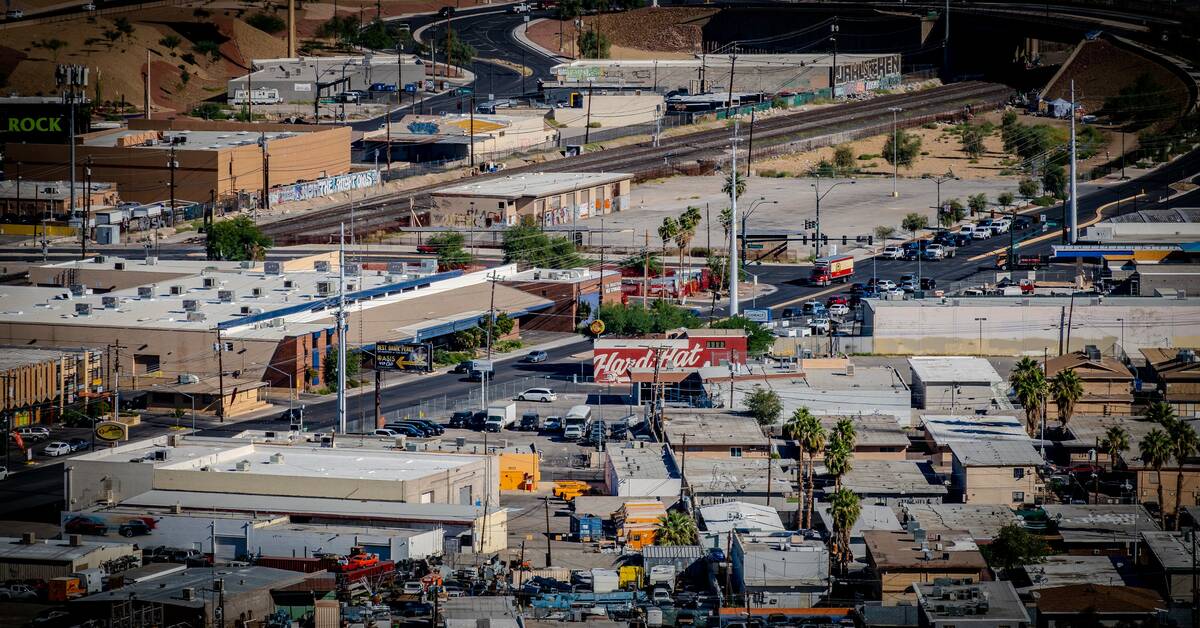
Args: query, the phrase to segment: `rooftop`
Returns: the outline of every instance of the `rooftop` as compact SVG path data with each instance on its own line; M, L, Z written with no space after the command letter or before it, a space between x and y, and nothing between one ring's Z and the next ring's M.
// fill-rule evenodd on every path
M78 545L72 545L69 540L40 540L30 544L24 544L20 538L0 537L0 560L13 561L48 562L68 562L82 559L98 549L117 547L124 548L131 554L137 551L132 543L100 541L85 539Z
M615 443L606 450L610 461L618 477L623 478L653 479L660 480L678 480L679 476L672 463L670 463L663 447L655 444L648 444L644 447L618 447Z
M125 500L122 506L158 507L163 508L180 507L183 511L256 513L293 514L316 516L328 515L343 518L420 522L442 522L458 524L470 524L483 515L483 506L440 504L324 498L315 498L186 491L152 490Z
M150 580L129 584L122 588L93 594L76 600L74 604L123 602L133 600L202 609L207 601L212 599L211 592L214 580L219 579L223 580L225 594L230 597L245 593L261 592L290 585L306 579L309 574L264 567L251 566L245 567L191 568L181 572L169 574ZM196 593L191 600L184 600L183 593L184 588L193 589Z
M801 539L797 537L784 537L770 540L737 535L737 542L745 555L743 573L744 584L749 587L786 588L801 586L826 586L829 578L829 555L827 547L821 541Z
M24 180L18 181L0 181L0 198L21 198L23 202L37 199L52 200L69 200L71 185L69 181L36 181ZM103 182L92 182L90 187L93 192L101 192L114 189L115 184ZM89 186L81 181L77 181L74 186L78 195L87 191Z
M1142 210L1120 214L1107 219L1106 222L1119 223L1200 223L1200 208L1188 207L1179 207L1177 208Z
M710 532L724 533L733 530L755 530L778 531L786 530L776 509L768 506L737 501L699 507L700 516L704 523L705 529Z
M1027 625L1030 621L1029 615L1011 583L1006 581L993 581L956 585L939 584L915 583L914 588L917 594L918 602L930 622L952 618L959 621L1011 621ZM970 616L964 617L969 612Z
M1035 448L1028 442L1004 441L964 441L951 442L949 446L955 458L964 466L973 467L1041 466L1045 461Z
M1166 571L1180 573L1192 571L1194 563L1193 545L1183 532L1173 532L1159 531L1148 528L1141 531L1141 536L1148 548Z
M128 144L132 139L125 138L141 138L149 135L156 135L155 131L135 129L121 129L109 132L97 132L84 137L83 145L87 146L112 148L120 146L127 148L166 151L172 146L172 141L179 143L174 146L180 151L217 150L248 146L258 146L263 138L268 142L294 137L300 133L290 131L278 132L229 131L187 130L163 131L158 139L148 146L142 143ZM181 140L172 138L186 138Z
M1124 543L1133 542L1141 532L1158 530L1158 526L1141 505L1084 505L1046 504L1041 507L1052 522L1056 522L1058 531L1064 543Z
M0 372L6 372L11 370L58 360L69 354L76 353L69 350L61 349L36 349L24 347L14 347L0 345Z
M922 571L987 569L987 564L975 541L967 531L946 531L928 534L927 550L914 540L912 534L906 531L866 530L863 535L871 561L877 570L917 570ZM942 551L935 548L939 542L942 546Z
M881 366L856 367L851 374L835 369L806 369L803 374L797 373L794 378L772 378L771 388L780 395L785 417L799 407L806 407L816 416L888 416L897 425L910 423L912 414L910 390L893 368ZM744 380L735 384L736 397L740 399L753 390L756 381Z
M599 495L582 495L572 500L572 509L575 514L598 516L608 519L628 501L643 501L654 500L663 501L665 507L670 508L676 501L672 498L636 496L630 497Z
M1143 308L1176 307L1196 307L1200 302L1200 298L1154 297L1110 297L1083 299L1078 297L1060 296L1024 295L1026 296L986 296L963 298L886 300L873 298L864 300L870 308L877 310L888 308L934 308L991 309L1009 307L1044 307L1055 308L1070 307L1073 300L1077 309L1084 307L1114 307Z
M1045 557L1041 563L1025 565L1024 570L1030 584L1021 590L1036 590L1069 585L1092 584L1123 586L1124 582L1118 567L1129 567L1129 561L1125 557L1101 555L1056 555Z
M862 503L859 517L852 527L851 532L852 545L856 544L855 539L861 539L864 532L870 530L902 531L903 528L891 507L866 503ZM814 513L821 518L825 531L834 530L832 518L830 511L831 505L827 502L818 502L814 507Z
M768 459L764 457L712 457L692 456L685 462L684 477L686 484L693 493L736 495L743 493L766 493L767 485L767 469ZM771 491L779 508L784 509L786 500L782 497L793 490L791 478L795 475L790 467L785 467L782 460L770 460L772 466L771 479Z
M1111 356L1102 356L1098 359L1090 359L1084 351L1076 351L1048 359L1045 366L1046 377L1051 378L1061 370L1072 369L1083 381L1104 381L1133 382L1134 376L1122 362Z
M668 408L664 411L666 440L674 447L680 447L686 435L688 447L709 446L727 447L732 446L749 446L765 448L769 445L769 440L753 417L716 410L684 409Z
M512 199L535 198L559 194L632 179L633 175L626 173L584 173L557 172L553 173L538 173L517 175L437 189L432 193L436 196L461 196Z
M908 361L915 381L918 377L925 385L954 384L959 385L991 385L1004 381L987 359L975 357L937 357L910 357Z
M926 414L921 417L925 431L937 446L946 447L955 442L974 442L983 439L994 442L999 441L1030 442L1024 422L1014 416L966 414L955 415L935 414Z
M1093 415L1073 414L1067 426L1068 437L1061 441L1062 446L1091 448L1096 447L1097 442L1104 439L1106 431L1112 427L1121 427L1129 436L1129 440L1135 447L1150 430L1161 427L1156 423L1144 420L1141 416L1101 415ZM1137 454L1127 453L1127 456Z
M855 449L882 447L906 449L911 442L894 417L885 415L848 416L844 415L820 415L819 419L826 430L831 430L839 420L848 419L854 425L856 437L855 444Z
M865 497L867 502L871 496L919 497L938 497L947 495L947 488L937 480L935 475L926 463L904 460L860 460L856 459L851 470L842 478L842 485L855 493Z
M1092 583L1060 586L1042 589L1037 604L1037 611L1042 614L1084 614L1088 615L1105 614L1127 615L1136 613L1155 614L1161 609L1165 610L1168 606L1156 592L1150 589L1126 586L1119 584L1113 586Z
M586 268L564 269L566 270L534 268L501 276L498 278L503 282L530 282L534 281L545 283L575 283L598 280L602 276L616 277L621 274L616 271L603 271Z
M998 505L954 504L922 504L912 503L896 508L901 524L913 518L929 533L934 533L955 530L965 530L975 539L981 542L990 540L995 537L1003 526L1012 523L1020 523L1016 514L1006 506Z

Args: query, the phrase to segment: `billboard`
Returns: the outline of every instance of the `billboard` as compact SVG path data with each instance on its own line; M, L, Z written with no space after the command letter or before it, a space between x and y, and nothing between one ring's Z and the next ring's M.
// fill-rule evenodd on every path
M0 143L29 143L66 144L70 135L70 109L68 105L59 103L47 104L0 104ZM90 132L90 117L87 105L76 105L75 130L77 135Z
M655 367L657 350L660 370L687 371L709 366L717 366L731 361L737 363L744 362L747 348L746 336L722 336L706 337L695 337L660 339L597 339L593 345L593 373L595 381L606 383L630 381L630 371L652 371Z
M431 371L433 367L433 352L431 344L423 343L402 343L380 342L375 345L374 357L376 369L385 370L414 370Z

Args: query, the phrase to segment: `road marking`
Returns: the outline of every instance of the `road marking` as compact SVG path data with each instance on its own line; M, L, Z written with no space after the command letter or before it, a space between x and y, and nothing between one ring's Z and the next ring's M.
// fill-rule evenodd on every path
M1077 225L1077 229L1085 228L1094 224L1102 220L1102 212L1109 207L1117 204L1135 199L1142 194L1139 193L1132 196L1117 200L1097 207L1094 218L1082 224ZM1057 237L1061 237L1061 233L1050 232L1039 236L1026 240L1016 244L1013 248L1014 250L1019 249L1027 245L1033 244ZM984 259L988 257L997 256L1007 251L1009 247L1003 247L968 258L968 261L972 262Z
M807 301L841 290L842 288L838 286L831 286L826 289L810 294L798 297L794 299L777 304L769 309L780 308Z

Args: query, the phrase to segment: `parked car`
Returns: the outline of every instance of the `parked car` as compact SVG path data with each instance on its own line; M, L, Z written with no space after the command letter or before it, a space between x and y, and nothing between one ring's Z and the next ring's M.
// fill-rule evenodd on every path
M426 427L432 431L434 435L440 435L444 434L445 430L442 426L433 421L426 419L410 419L403 422L412 423Z
M151 528L143 519L132 519L121 524L118 531L121 536L128 537L147 535L151 533Z
M517 396L517 400L524 401L552 402L557 401L558 395L552 389L544 388L532 388L524 391Z
M77 437L69 439L67 442L70 447L72 452L80 451L88 449L91 443L88 439Z
M419 581L406 581L403 586L402 593L408 595L418 595L424 592L424 585Z
M376 435L394 438L397 436L402 435L412 438L424 438L428 434L423 430L412 424L396 423L387 423L384 428L376 430ZM380 434L381 431L391 432L391 434Z
M71 615L68 611L57 608L50 608L40 612L31 620L30 625L36 628L50 628L52 627L74 625L70 620Z
M562 430L561 423L562 419L558 416L551 416L546 418L542 424L542 431L553 433Z
M904 255L903 249L898 246L886 246L880 254L883 259L898 260L903 259Z
M535 411L527 411L522 416L519 423L518 428L521 431L539 431L541 422L539 414Z
M936 281L934 278L926 277L922 277L920 280L920 284L921 290L932 290L936 289Z
M438 18L447 18L452 17L455 13L455 7L451 6L444 6L439 9L438 14Z
M910 279L908 280L902 281L899 287L903 293L911 293L917 291L917 281L914 279Z
M108 526L101 521L88 517L80 516L76 516L65 522L63 528L66 533L71 534L104 535L108 534Z
M38 593L31 587L25 584L12 584L10 585L4 585L0 586L0 599L7 600L38 600Z
M802 316L802 312L801 308L791 307L787 307L782 310L781 315L781 319L790 319L797 318Z
M880 291L880 292L892 290L896 288L896 284L893 280L883 279L876 282L876 289Z
M548 358L548 352L541 350L537 350L529 353L524 359L525 362L532 363L538 363L545 362Z
M415 603L409 603L396 610L404 617L425 617L431 615L433 611L433 606L427 603L417 602Z
M990 228L994 235L999 235L1008 232L1011 228L1012 224L1011 221L1005 218L1003 218L994 220L990 226Z
M844 316L850 314L850 307L846 304L839 303L831 305L828 311L829 315L834 316Z
M847 304L850 298L846 295L840 294L829 296L826 302L826 307L829 308L837 304Z
M958 233L961 235L965 235L974 239L974 234L976 229L974 224L968 223L960 226Z
M977 226L971 233L973 239L978 240L990 239L993 234L990 228L991 227Z
M822 303L818 301L810 301L804 303L802 306L802 311L803 315L808 315L819 316L825 314L826 310L826 306Z
M652 591L650 598L650 601L656 605L674 605L674 600L671 591L665 587L655 587Z
M527 4L523 3L517 3L519 4L510 5L507 12L514 14L525 14L530 12L530 8Z
M457 411L452 414L449 421L449 426L452 428L465 428L469 427L473 412L469 411Z
M42 451L43 455L54 457L68 454L72 452L70 444L63 441L54 441L47 445Z
M1013 223L1013 230L1023 230L1027 229L1033 225L1033 219L1028 216L1018 216Z
M384 427L386 428L378 428L373 431L373 435L378 436L392 438L399 436L402 433L391 428Z
M39 426L28 426L19 428L17 432L25 442L36 442L44 440L48 440L51 436L51 432L48 428Z
M814 318L809 323L809 327L816 333L828 333L830 329L830 321L826 318Z

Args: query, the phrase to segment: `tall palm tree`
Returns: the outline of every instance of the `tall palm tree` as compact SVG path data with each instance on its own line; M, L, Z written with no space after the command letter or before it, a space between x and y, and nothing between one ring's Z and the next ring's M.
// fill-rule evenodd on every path
M1010 375L1009 382L1013 389L1018 401L1024 409L1027 421L1027 432L1032 438L1037 432L1037 427L1046 399L1048 388L1044 373L1039 364L1030 358L1025 357L1018 362Z
M746 181L744 176L734 170L727 175L722 190L723 194L728 198L736 185L736 197L739 198L744 194L746 187Z
M831 498L830 513L833 521L834 533L832 540L834 547L832 554L840 572L844 573L846 565L849 561L849 545L851 530L861 514L861 504L858 496L848 489L840 488L834 492Z
M662 256L665 260L667 253L667 247L675 238L679 232L679 225L674 217L668 216L663 219L661 224L658 228L658 234L662 242Z
M1122 453L1130 448L1130 438L1128 433L1122 426L1111 426L1106 431L1100 445L1110 457L1110 471L1115 470L1116 460Z
M1155 401L1148 406L1144 413L1144 417L1149 421L1156 423L1165 427L1177 420L1177 416L1174 407L1164 401Z
M832 438L836 441L840 441L846 444L851 451L856 444L857 436L856 429L853 422L850 418L843 418L838 420L833 429Z
M1157 494L1161 527L1165 530L1165 517L1164 492L1161 475L1162 468L1170 461L1173 451L1173 447L1166 433L1155 427L1143 439L1139 445L1139 451L1142 461L1156 472Z
M685 513L676 511L669 513L659 519L655 534L655 545L670 546L693 545L697 543L697 530L695 520Z
M1082 381L1074 370L1068 368L1060 371L1052 378L1049 384L1049 391L1059 411L1059 419L1063 427L1065 428L1073 413L1075 405L1083 395Z
M806 529L811 528L813 504L815 455L825 449L827 438L826 431L817 418L810 415L803 422L799 436L799 445L804 450L808 460L806 472L805 501L805 509L802 526Z
M807 427L814 418L808 408L801 406L795 410L783 426L782 431L784 437L796 441L796 484L798 493L803 496L805 492L804 473L806 466L806 449L802 445ZM801 524L803 528L803 520Z
M1182 500L1183 488L1184 466L1186 460L1196 455L1197 451L1200 447L1196 431L1189 423L1176 419L1166 426L1167 437L1172 446L1172 455L1176 464L1176 477L1175 500L1173 508L1173 518L1175 529L1179 529L1180 509Z
M835 479L835 488L840 490L842 477L852 469L852 450L846 441L842 440L835 435L825 453L824 463L827 470Z

